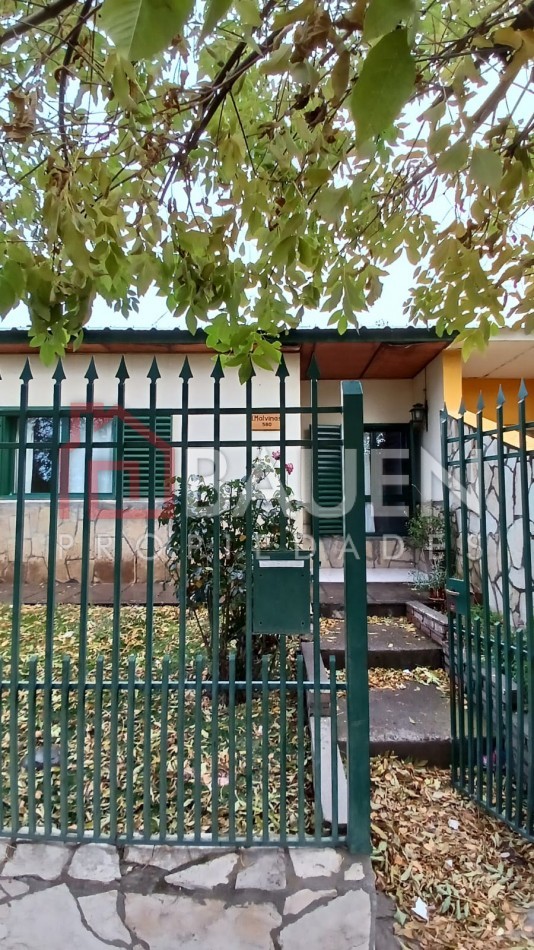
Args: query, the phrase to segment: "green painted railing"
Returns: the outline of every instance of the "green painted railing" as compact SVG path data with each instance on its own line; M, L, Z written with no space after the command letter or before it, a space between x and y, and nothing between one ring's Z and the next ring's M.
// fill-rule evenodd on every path
M310 366L308 406L288 406L286 383L289 374L283 358L277 372L278 398L272 406L261 405L254 378L246 384L242 407L223 404L224 371L218 360L203 394L203 407L192 404L191 369L187 357L176 377L176 404L161 406L158 391L162 374L155 358L148 372L148 404L141 407L124 358L118 366L115 406L98 403L99 377L93 359L86 370L86 403L72 407L63 402L65 371L60 362L53 375L53 404L45 410L35 390L29 361L23 366L19 403L4 411L19 424L0 427L0 484L12 487L0 503L17 507L13 526L12 593L0 607L0 835L83 841L195 843L211 845L339 845L366 852L370 849L369 759L362 394L359 384L344 384L339 406L320 406L317 365ZM253 662L259 636L253 628L254 533L251 477L258 449L278 452L281 500L277 538L282 551L290 546L289 511L283 494L289 479L288 457L310 458L312 502L317 500L317 424L330 415L343 416L343 478L346 497L356 499L344 513L347 647L347 678L338 677L332 656L324 665L321 653L319 516L312 517L310 607L305 638L313 643L313 663L305 665L299 636L276 636L257 667ZM203 449L215 460L211 482L217 497L222 489L220 453L238 452L246 485L244 591L244 662L240 667L238 650L223 654L222 559L213 556L207 623L208 650L189 612L196 583L189 549L195 534L195 515L187 503L193 453ZM176 593L172 606L158 607L155 565L158 516L165 499L155 497L161 454L168 451L179 477L173 502L181 507L179 572L169 588ZM113 472L113 494L104 498L111 525L112 591L108 607L94 606L93 549L96 529L93 503L104 504L97 491L102 462L96 451L107 450ZM25 551L29 542L27 512L37 502L48 512L47 582L41 607L28 606ZM65 605L57 577L59 528L70 503L78 505L79 589L74 606ZM146 529L146 569L144 605L132 608L125 601L128 522L133 504ZM143 485L149 487L141 499L132 499L133 478L123 465L125 433L137 415L148 421L148 452L144 455ZM339 694L347 694L348 734L346 762L339 755L337 706ZM38 497L27 495L28 475L40 457L49 491ZM83 461L83 490L69 496L68 472L73 449ZM50 418L50 438L39 443L28 435L28 424L36 415ZM278 414L280 431L253 432L253 415L258 412ZM220 510L213 510L212 552L222 551L226 526ZM172 418L172 439L163 448L155 435L159 416ZM108 441L98 439L96 422L103 417L113 423ZM72 419L84 424L80 439L71 440Z
M452 774L453 785L529 839L534 841L534 586L532 556L534 529L534 422L526 421L526 388L522 383L518 395L517 423L504 425L504 394L499 391L493 427L484 420L484 402L480 399L475 426L467 425L463 405L455 418L442 413L442 447L446 544L446 571L449 589L449 633L451 688Z

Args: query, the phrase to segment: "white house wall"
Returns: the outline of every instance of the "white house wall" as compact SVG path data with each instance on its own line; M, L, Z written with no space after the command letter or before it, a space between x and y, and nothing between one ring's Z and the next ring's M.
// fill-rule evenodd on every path
M410 410L414 401L414 390L413 381L409 379L373 380L362 381L364 414L364 423L369 425L376 424L385 424L406 423L410 421ZM319 380L318 395L319 407L341 406L341 382L336 380ZM323 423L341 424L341 414L321 414L319 421ZM309 384L306 380L302 382L302 404L309 404Z
M421 500L423 504L431 502L441 502L443 498L443 491L441 479L441 436L440 413L443 408L443 382L443 366L441 354L427 366L426 370L417 375L413 381L413 395L414 401L424 403L426 386L426 396L428 404L428 431L423 430L421 434Z
M49 508L47 499L26 498L24 559L25 577L28 582L44 582L48 571ZM146 576L147 501L127 499L122 523L123 543L123 581L143 581ZM189 404L191 408L206 408L206 414L189 416L189 439L213 441L213 382L210 377L214 364L210 353L188 355L193 376L189 385ZM79 580L81 569L82 499L69 499L66 512L63 504L58 525L57 580ZM92 511L90 581L113 581L113 550L115 533L114 500L101 500ZM180 409L183 384L179 377L184 357L180 354L160 354L157 359L161 376L157 385L157 405L159 409ZM150 381L146 377L153 358L150 354L127 354L126 361L129 377L125 386L125 410L148 409ZM62 406L84 406L86 392L85 374L90 358L85 354L68 354L63 362L66 378L62 385ZM13 572L16 499L0 499L0 576L9 581ZM115 376L120 360L118 355L98 354L94 357L99 379L95 382L95 403L111 409L117 402L117 381ZM20 376L25 360L23 355L3 355L0 359L0 408L18 407L20 395ZM50 408L53 394L52 370L44 366L37 356L29 358L33 377L29 387L29 409ZM261 411L279 406L279 382L274 373L258 370L253 382L253 406ZM245 409L245 389L239 382L236 369L228 368L221 382L221 407ZM286 402L289 407L300 406L300 363L298 354L288 353L285 358L289 374L286 380ZM241 477L245 470L245 448L222 449L221 476L223 480ZM213 471L213 451L208 448L189 449L188 471L210 477ZM245 440L244 415L221 416L221 440ZM156 531L156 580L165 578L165 530L158 527ZM253 432L259 452L271 453L279 443L279 432ZM286 458L295 468L288 480L298 495L301 453L298 447L287 447ZM299 439L301 431L299 414L289 414L286 421L287 439ZM173 439L181 439L181 421L178 415L173 421ZM174 471L179 472L179 449L173 451Z

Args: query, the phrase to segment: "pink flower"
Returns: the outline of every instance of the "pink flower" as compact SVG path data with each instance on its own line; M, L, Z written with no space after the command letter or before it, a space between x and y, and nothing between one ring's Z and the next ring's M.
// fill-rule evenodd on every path
M294 469L294 467L293 463L289 462L285 464L285 466L287 474L291 475Z
M272 452L272 456L273 460L278 461L280 458L280 454L281 456L280 450L275 450Z

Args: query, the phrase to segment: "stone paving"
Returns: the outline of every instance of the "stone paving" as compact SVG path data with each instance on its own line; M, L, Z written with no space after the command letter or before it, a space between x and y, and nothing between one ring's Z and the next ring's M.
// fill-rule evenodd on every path
M390 930L390 909L376 909L374 880L368 859L354 859L346 851L322 849L221 849L136 845L122 849L96 844L73 846L56 843L0 842L0 943L3 950L92 950L109 946L135 950L284 950L362 950L375 947L375 918L377 923L377 948L399 946L382 935Z

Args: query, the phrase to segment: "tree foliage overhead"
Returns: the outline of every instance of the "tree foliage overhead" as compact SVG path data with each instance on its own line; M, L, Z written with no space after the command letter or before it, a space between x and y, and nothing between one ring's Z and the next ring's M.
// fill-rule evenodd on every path
M304 309L322 310L342 332L377 300L390 265L404 254L415 269L412 292L404 305L408 319L436 320L440 329L459 329L476 320L475 343L487 338L508 312L517 325L531 330L534 246L529 219L533 109L529 83L534 53L534 12L518 0L301 0L208 0L204 3L187 0L3 0L0 16L0 315L24 302L31 312L33 341L49 359L79 337L97 295L126 314L152 287L190 329L206 325L210 343L240 364L243 377L250 371L250 353L258 366L270 364L277 349L267 338L298 322Z

